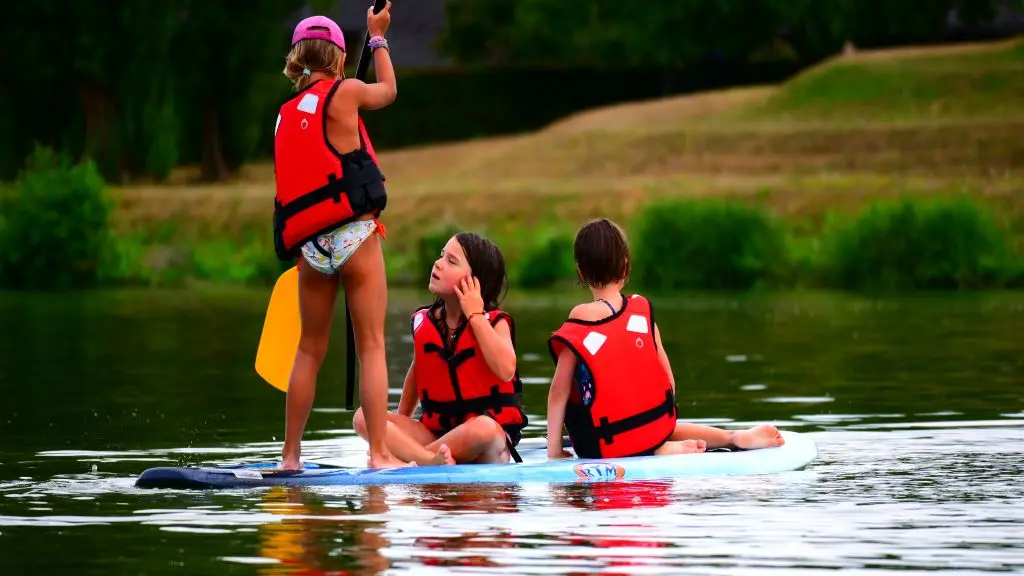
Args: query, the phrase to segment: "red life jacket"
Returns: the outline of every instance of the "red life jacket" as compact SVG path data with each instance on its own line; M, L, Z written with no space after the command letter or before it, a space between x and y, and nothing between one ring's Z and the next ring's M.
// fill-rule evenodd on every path
M556 364L560 353L567 347L576 355L577 367L571 394L566 408L565 425L576 454L582 458L624 457L651 453L658 448L671 436L676 424L676 407L671 381L659 360L654 334L653 315L650 302L640 295L624 299L623 308L611 316L599 321L567 320L549 339L549 350Z
M513 444L518 443L518 433L529 422L521 406L522 384L517 371L511 381L502 381L487 365L472 329L465 321L456 329L452 349L445 345L441 324L444 320L435 319L431 305L419 309L412 315L412 329L414 344L414 371L419 399L422 406L421 422L434 434L442 435L476 415L488 415L500 424L508 432ZM508 321L514 345L514 326L511 316L500 310L491 310L485 314L492 327L503 319Z
M332 98L341 84L341 80L333 82L316 81L281 105L275 130L274 151L276 190L274 209L274 228L275 250L279 258L286 261L295 258L304 243L368 213L378 216L385 207L387 198L383 175L362 121L358 119L361 148L345 154L339 154L327 137L327 109Z

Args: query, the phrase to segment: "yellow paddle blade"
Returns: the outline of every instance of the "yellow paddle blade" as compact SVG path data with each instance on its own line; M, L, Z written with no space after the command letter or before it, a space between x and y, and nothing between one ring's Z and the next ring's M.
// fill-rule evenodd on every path
M301 325L298 296L298 271L296 267L292 267L281 275L276 282L271 296L256 356L255 367L257 373L269 384L282 391L287 391L290 374L301 335Z

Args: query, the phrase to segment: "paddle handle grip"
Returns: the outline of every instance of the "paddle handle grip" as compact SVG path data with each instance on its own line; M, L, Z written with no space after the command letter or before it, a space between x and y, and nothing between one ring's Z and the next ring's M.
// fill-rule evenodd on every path
M372 51L367 47L370 39L370 33L368 29L363 41L355 75L355 79L364 80L369 68ZM374 14L380 13L386 6L388 0L376 0L373 7Z

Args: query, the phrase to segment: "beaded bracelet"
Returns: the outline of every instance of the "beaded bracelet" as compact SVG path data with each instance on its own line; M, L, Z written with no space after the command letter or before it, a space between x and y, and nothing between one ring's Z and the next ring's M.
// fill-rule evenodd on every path
M388 41L382 36L374 36L369 39L368 45L372 52L379 48L383 48L389 50Z

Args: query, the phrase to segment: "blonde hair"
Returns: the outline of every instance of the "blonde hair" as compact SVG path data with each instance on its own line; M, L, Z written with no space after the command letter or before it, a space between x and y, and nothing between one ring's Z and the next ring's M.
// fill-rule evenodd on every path
M286 58L286 63L283 73L288 79L294 83L293 91L297 92L302 90L311 83L311 76L305 73L305 69L311 72L323 72L335 77L341 76L345 52L340 47L324 39L304 39L295 44Z

